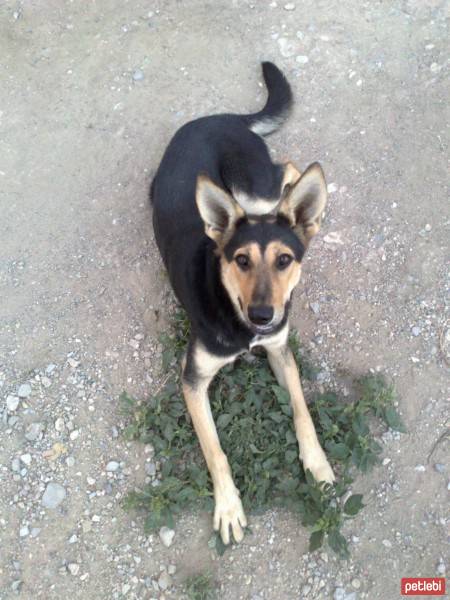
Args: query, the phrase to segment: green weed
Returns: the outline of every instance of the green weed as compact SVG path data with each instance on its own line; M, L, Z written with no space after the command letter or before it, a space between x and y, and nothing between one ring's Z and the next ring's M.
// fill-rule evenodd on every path
M264 356L257 355L251 362L241 359L221 370L210 387L209 396L219 436L247 513L261 511L270 506L283 506L298 514L303 525L311 527L310 551L321 547L325 539L333 550L342 557L348 557L348 545L341 532L342 524L363 509L362 495L356 494L343 501L348 494L355 468L364 472L377 463L381 448L371 435L370 420L374 417L381 418L390 428L405 431L394 405L395 397L393 387L380 375L368 375L355 382L358 398L351 402L340 399L334 392L317 393L309 407L320 439L338 475L337 484L319 486L308 471L304 473L299 457L288 393L277 384ZM179 376L180 368L179 361L188 337L188 330L184 316L179 314L173 334L164 336L163 362L170 371L165 383L155 395L144 402L137 401L124 392L121 399L130 423L126 431L127 438L153 444L157 458L162 464L159 485L148 485L143 489L129 494L126 500L127 508L142 508L147 511L146 528L151 531L164 525L173 526L176 514L183 510L195 508L213 510L211 482L181 395ZM314 368L302 361L301 368L303 377L314 376ZM291 345L298 361L301 352L297 337L291 336ZM225 549L218 539L216 547L221 554Z
M211 576L208 574L196 574L187 579L184 584L188 600L214 600L216 596L215 586Z

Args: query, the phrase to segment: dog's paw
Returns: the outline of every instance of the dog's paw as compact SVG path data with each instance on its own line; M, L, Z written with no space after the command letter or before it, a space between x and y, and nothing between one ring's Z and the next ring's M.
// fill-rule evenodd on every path
M238 490L234 486L230 487L225 491L215 492L215 506L213 526L216 531L220 530L220 534L223 542L226 546L230 541L230 526L235 542L241 542L244 536L243 528L247 527L247 520L243 509Z
M318 482L322 482L332 484L335 480L335 475L320 445L319 448L307 454L303 459L303 465L305 470L310 470L314 478Z

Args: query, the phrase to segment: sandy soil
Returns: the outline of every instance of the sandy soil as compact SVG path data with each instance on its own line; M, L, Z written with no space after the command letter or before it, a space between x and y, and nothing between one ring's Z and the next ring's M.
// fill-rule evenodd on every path
M0 511L0 598L99 599L182 598L184 577L199 570L210 570L217 582L218 598L258 600L316 598L387 600L400 598L400 577L443 575L448 567L448 441L429 451L450 424L448 398L449 331L448 296L448 97L449 3L437 0L393 0L389 2L313 1L145 1L4 1L0 7ZM141 398L154 389L162 372L158 333L164 329L172 298L153 239L147 194L150 178L172 133L189 119L215 111L252 111L265 101L258 62L272 59L286 72L298 98L294 116L284 130L269 139L275 158L293 160L301 169L314 160L321 160L331 187L327 219L305 262L303 281L294 299L293 322L321 370L318 383L344 387L349 377L375 369L386 373L395 383L408 433L384 436L383 464L355 482L353 490L364 492L368 506L345 530L351 542L352 560L339 563L329 551L309 556L306 551L308 534L292 516L275 510L252 519L253 535L220 559L206 546L212 529L209 515L183 517L176 526L173 544L166 549L157 535L145 536L142 515L124 512L120 501L127 492L145 481L153 467L151 448L125 441L118 397L123 388ZM43 496L49 484L59 484L60 504L48 509Z

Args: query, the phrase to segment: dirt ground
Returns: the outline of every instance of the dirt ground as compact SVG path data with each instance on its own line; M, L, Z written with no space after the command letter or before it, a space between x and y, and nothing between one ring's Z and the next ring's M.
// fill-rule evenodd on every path
M403 0L356 2L350 0L258 1L15 1L0 4L0 598L154 599L182 598L186 575L209 570L216 581L219 599L278 600L310 599L387 600L400 598L400 577L444 575L449 566L449 488L448 439L431 449L450 425L449 402L448 239L449 3L437 0ZM290 515L276 510L252 518L252 534L220 559L207 545L211 532L211 516L184 515L176 524L173 544L167 549L157 535L144 535L142 514L124 512L121 501L126 493L149 478L154 468L151 447L125 441L118 397L123 388L141 398L155 389L162 374L158 334L166 328L168 308L173 302L153 238L147 188L165 146L177 127L194 117L220 111L249 112L264 103L259 62L266 58L279 64L291 82L298 102L288 126L268 140L277 160L292 159L301 169L314 160L322 162L329 184L329 206L323 228L305 260L303 280L295 296L292 321L320 369L318 381L305 389L308 396L320 384L345 389L351 376L374 369L394 380L407 434L384 434L382 463L366 476L359 476L352 489L365 494L367 508L344 529L351 542L351 561L338 561L330 551L307 554L308 532Z

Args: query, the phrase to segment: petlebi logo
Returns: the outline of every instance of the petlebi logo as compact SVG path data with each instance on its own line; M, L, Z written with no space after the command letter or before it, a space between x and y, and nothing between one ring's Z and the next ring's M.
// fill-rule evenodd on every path
M441 596L445 594L446 583L444 577L434 577L430 578L420 577L414 578L402 578L401 583L401 594L407 596L415 596L419 595L422 596L426 595L433 596Z

